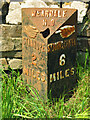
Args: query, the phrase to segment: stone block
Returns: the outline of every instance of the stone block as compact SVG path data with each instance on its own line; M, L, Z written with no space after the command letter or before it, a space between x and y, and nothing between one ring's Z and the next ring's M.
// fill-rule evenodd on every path
M2 24L2 15L0 15L0 24Z
M0 25L0 38L2 35L2 29Z
M16 9L8 13L8 15L6 17L6 23L13 24L20 24L22 22L21 15L21 9Z
M2 14L1 9L0 11L0 17Z
M10 2L8 15L6 17L6 23L15 24L21 23L22 19L21 21L21 7L19 2Z
M87 30L87 36L90 37L90 23L89 26Z
M15 24L20 24L22 21L22 15L21 8L25 8L38 7L48 7L44 1L38 0L33 0L35 1L31 0L25 0L25 2L21 3L21 6L19 2L11 2L9 8L9 12L7 16L6 17L6 23Z
M20 9L21 7L20 8L20 3L18 2L10 2L9 8L9 12L11 12L15 10L16 9Z
M0 41L1 42L0 47L0 51L10 51L14 50L14 43L12 41L8 40L4 40Z
M77 40L77 50L84 51L86 51L87 48L89 52L90 50L90 38L83 37L81 38L78 37Z
M8 65L6 59L4 58L0 58L0 69L8 70L6 69L8 69Z
M3 36L1 39L3 40L0 40L1 44L0 45L0 51L9 51L18 50L22 50L22 38L8 38L4 39Z
M79 1L74 1L72 2L66 3L66 2L63 4L63 8L73 8L78 10L78 23L82 23L83 21L84 16L85 16L88 9L88 7L89 5L83 2Z
M14 50L22 50L22 38L12 38L11 40L14 44Z
M3 59L4 57L9 58L21 58L22 56L22 51L7 51L5 52L1 52L2 54Z
M1 25L0 25L2 29L2 37L6 38L9 37L21 37L22 33L22 26L20 25L13 25L3 24Z
M6 0L6 2L10 3L10 0Z
M37 7L43 8L41 7L46 8L48 7L46 3L44 1L40 0L26 0L24 1L26 2L21 4L21 8L25 8L26 7L27 8L36 7L39 8Z
M22 60L20 59L16 59L12 58L14 59L9 60L9 66L13 69L22 69Z
M90 19L90 8L87 13L88 19Z
M80 23L78 24L77 25L77 35L80 36L86 36L90 37L90 24Z

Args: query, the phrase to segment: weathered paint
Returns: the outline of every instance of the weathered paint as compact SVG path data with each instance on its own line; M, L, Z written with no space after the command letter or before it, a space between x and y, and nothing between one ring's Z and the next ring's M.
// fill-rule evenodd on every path
M64 91L64 87L66 87L67 92L69 88L70 90L76 82L76 55L76 44L77 46L76 38L77 24L76 26L77 18L77 10L73 9L55 8L23 8L22 11L22 48L23 68L23 75L28 84L30 84L34 86L38 91L41 96L47 97L50 90L51 90L52 97L59 97L62 92Z

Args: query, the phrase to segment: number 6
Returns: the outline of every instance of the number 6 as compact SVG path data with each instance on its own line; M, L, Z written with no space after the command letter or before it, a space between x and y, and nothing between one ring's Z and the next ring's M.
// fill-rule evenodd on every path
M65 54L62 54L60 57L59 62L60 67L61 66L65 65L65 57L66 59Z

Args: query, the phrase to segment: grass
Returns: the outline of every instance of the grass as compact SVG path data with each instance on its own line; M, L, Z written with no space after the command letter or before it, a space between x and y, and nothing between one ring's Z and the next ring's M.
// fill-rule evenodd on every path
M11 71L11 75L7 75L3 70L2 75L2 118L70 118L90 118L89 115L89 108L90 110L89 103L89 78L90 80L89 73L90 69L88 65L88 68L86 63L87 59L88 55L89 57L88 52L86 54L84 66L82 67L78 61L77 64L77 68L79 76L78 85L75 89L73 89L74 94L73 95L68 101L64 101L64 99L65 95L57 101L53 102L49 99L46 100L48 101L44 101L38 94L36 90L31 86L25 83L20 77L20 73L13 70ZM80 54L79 57L80 59ZM34 91L32 90L34 89Z

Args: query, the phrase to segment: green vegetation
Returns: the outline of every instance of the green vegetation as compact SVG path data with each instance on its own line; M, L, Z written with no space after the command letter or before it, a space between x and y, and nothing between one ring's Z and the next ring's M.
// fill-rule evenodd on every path
M19 71L18 73L13 70L11 72L12 74L8 76L3 70L2 75L2 118L89 118L89 108L90 110L89 103L89 78L90 80L89 73L90 69L88 65L87 67L86 60L87 62L87 57L89 57L88 53L87 51L86 56L84 66L83 68L80 64L80 60L77 63L77 68L79 76L78 85L75 89L73 89L74 94L73 95L68 101L64 101L64 96L58 101L53 102L50 100L45 101L41 98L40 97L35 89L24 82L20 77ZM80 58L80 54L79 57Z

